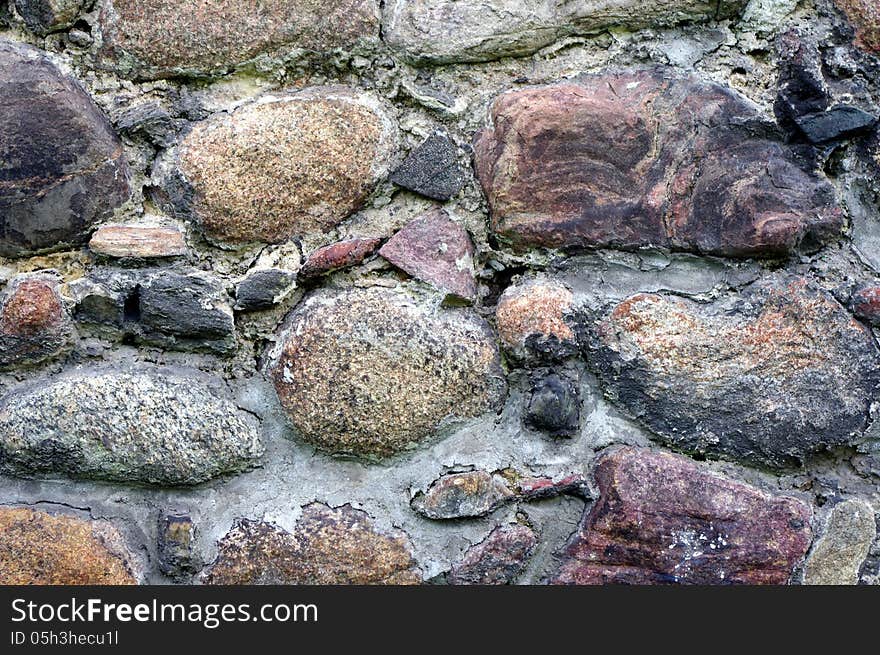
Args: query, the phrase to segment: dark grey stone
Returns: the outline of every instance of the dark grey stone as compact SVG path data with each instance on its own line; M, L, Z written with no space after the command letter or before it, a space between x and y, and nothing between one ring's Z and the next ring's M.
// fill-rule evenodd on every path
M447 200L456 195L464 185L464 174L458 162L456 145L449 138L439 133L435 133L413 150L391 176L391 181L395 184L427 197L438 200Z
M248 275L238 285L235 292L236 298L235 309L241 311L253 311L267 309L275 305L292 287L296 279L296 274L282 269L266 269L252 272Z
M825 111L817 112L795 117L796 124L810 142L816 144L846 139L868 131L877 123L877 117L856 107L848 105L837 105Z
M226 293L217 282L199 274L184 274L168 271L146 280L141 285L139 295L140 323L145 329L187 338L223 339L232 335L235 328L231 310L226 303Z
M564 376L551 372L545 372L534 379L525 416L526 425L555 437L569 437L578 433L580 422L580 395L578 387L573 381Z
M170 577L176 581L182 581L196 573L201 568L202 562L195 548L196 536L196 529L191 517L184 514L166 513L159 517L157 546L159 558L159 569L165 575Z
M86 0L14 0L15 7L29 29L39 35L43 35L66 28L73 24L84 8Z

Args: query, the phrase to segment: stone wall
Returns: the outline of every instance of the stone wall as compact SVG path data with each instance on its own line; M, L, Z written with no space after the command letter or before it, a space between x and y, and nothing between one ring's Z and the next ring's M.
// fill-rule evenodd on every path
M880 577L880 434L875 416L880 390L880 184L880 16L876 0L575 0L265 0L0 0L0 542L0 583L261 583L876 583Z

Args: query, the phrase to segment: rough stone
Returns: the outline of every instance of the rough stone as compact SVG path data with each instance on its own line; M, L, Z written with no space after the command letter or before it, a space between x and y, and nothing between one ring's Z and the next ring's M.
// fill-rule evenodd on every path
M58 281L51 277L38 274L30 274L17 277L10 282L0 302L0 367L39 363L64 351L72 338L72 324L58 292Z
M853 585L858 583L860 570L876 537L876 526L874 510L867 502L859 500L847 500L834 506L828 519L824 534L815 544L807 559L804 569L804 585Z
M98 255L116 258L131 259L150 259L176 257L186 255L187 250L183 235L178 228L132 225L108 225L100 228L94 233L89 243L90 250Z
M877 117L856 107L847 105L837 105L824 111L800 116L796 119L797 125L811 143L818 144L826 142L845 139L869 131L877 122Z
M258 5L231 0L215 0L207 4L201 0L102 0L100 18L104 46L101 53L103 62L124 75L150 79L183 75L220 74L264 55L281 56L304 51L327 53L338 48L354 48L361 42L378 39L379 12L377 0L267 0Z
M399 531L385 532L377 529L366 513L348 506L333 509L315 502L305 508L292 534L270 523L240 519L220 542L218 556L205 578L207 584L232 585L277 584L285 585L374 584L420 584L421 575L412 556L406 535Z
M130 556L118 531L107 521L92 520L24 508L0 507L0 585L137 585Z
M306 279L316 277L354 266L361 263L376 250L381 242L380 238L353 238L319 248L310 255L299 272L299 276Z
M871 335L828 294L811 286L805 278L770 276L735 296L704 304L669 295L639 294L626 299L591 327L593 341L587 358L599 377L608 396L654 432L661 441L688 452L726 457L774 468L798 464L813 453L851 444L867 425L869 404L876 395L880 357Z
M193 374L162 367L128 372L83 368L46 381L33 382L10 392L0 400L0 473L28 476L62 476L159 485L192 485L226 474L237 473L257 465L263 451L257 421L226 398L218 383L207 382Z
M364 94L358 95L342 87L319 87L296 93L264 97L229 114L221 114L195 125L183 140L178 152L179 176L166 183L170 210L186 218L196 218L209 239L236 244L252 242L277 243L310 234L325 233L360 208L387 170L396 149L396 130L378 101Z
M447 201L460 192L464 185L464 173L459 165L456 146L448 137L440 133L434 133L412 151L403 162L392 174L390 179L395 184L426 197L442 201Z
M880 327L880 285L872 284L867 284L859 287L854 291L850 299L850 306L854 314L861 319L876 327Z
M40 35L64 29L72 25L84 9L85 0L14 0L13 4L29 29Z
M473 301L476 295L476 285L474 279L474 246L466 230L452 219L442 210L435 210L413 220L391 238L379 251L380 255L394 265L414 277L462 299Z
M195 549L196 536L193 521L189 516L180 514L167 513L160 516L158 522L158 540L157 549L159 557L159 571L175 580L183 580L198 572L201 565L200 559Z
M390 45L412 61L438 63L489 61L503 57L529 54L566 36L597 33L611 27L637 29L650 26L659 27L685 22L734 17L747 3L742 0L688 0L656 1L616 0L612 2L589 0L561 3L538 0L393 0L386 4L383 15L383 36Z
M89 97L74 80L66 76L40 51L32 47L0 39L0 134L5 135L0 147L0 256L8 257L85 241L91 225L108 218L129 196L128 171L121 143L105 118Z
M223 339L232 335L235 329L232 310L227 303L227 294L213 278L198 273L184 274L168 271L164 271L153 277L146 279L140 287L139 304L140 322L148 330L193 339Z
M795 498L768 495L748 485L719 476L685 457L638 448L622 448L602 457L594 471L601 495L562 554L562 564L551 581L558 584L788 584L794 568L801 562L811 542L811 508Z
M484 541L469 548L460 562L453 566L448 576L448 582L452 585L511 585L523 571L537 546L538 538L535 532L526 526L514 524L496 527Z
M521 474L517 472L505 471L504 473L510 487L519 501L532 501L556 497L562 495L571 495L586 498L590 498L589 483L581 474L575 474L567 475L557 480L546 477L535 477Z
M71 282L68 287L75 303L73 313L75 320L79 323L117 328L121 328L126 320L125 311L125 296L119 292L112 289L98 280L88 277L84 277Z
M511 498L513 494L504 481L483 470L445 475L434 481L425 493L418 493L413 499L411 505L415 511L430 519L441 520L478 517L487 515L502 503Z
M856 37L855 44L869 52L880 53L880 9L875 0L833 0L838 8L843 12L855 29Z
M536 375L533 380L528 403L524 416L525 423L530 427L554 437L572 437L578 433L580 426L580 393L577 384L567 377L553 372L545 371Z
M411 446L433 434L448 421L478 416L496 407L505 397L506 385L495 340L488 326L469 309L439 309L435 303L418 299L404 286L396 290L380 287L317 291L300 302L289 318L279 340L279 349L268 370L281 402L293 426L304 439L333 452L375 457L387 456Z
M496 328L502 343L506 349L516 356L523 357L531 352L541 354L569 354L575 350L575 335L569 315L573 309L573 294L567 287L558 282L550 280L532 280L508 287L499 298L496 308Z
M278 303L295 288L296 273L282 269L271 268L252 271L236 286L235 294L236 300L234 308L240 311L256 311L270 308Z
M756 107L728 88L691 76L679 78L656 69L582 76L575 81L503 93L491 109L492 127L481 132L475 144L477 173L489 202L492 227L500 238L521 250L529 247L634 249L651 246L725 256L774 256L797 249L811 250L840 233L843 219L830 183L818 174L802 170L790 149L774 136L774 128L763 122Z

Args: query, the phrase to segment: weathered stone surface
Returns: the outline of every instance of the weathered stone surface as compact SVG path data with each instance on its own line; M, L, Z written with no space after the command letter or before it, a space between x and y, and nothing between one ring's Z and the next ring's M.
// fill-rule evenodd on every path
M843 219L830 184L823 177L800 169L790 148L774 138L772 128L763 123L757 108L728 88L693 77L670 77L656 69L583 76L575 81L505 93L492 106L492 127L480 133L475 146L477 171L489 203L493 229L503 239L520 249L534 246L568 248L608 247L628 249L650 246L728 256L775 255L800 248L811 249L839 234Z
M322 87L285 95L264 97L231 113L217 116L195 125L183 141L178 153L179 176L166 184L172 210L186 218L197 218L209 239L228 243L267 242L275 243L331 229L359 208L385 173L396 148L395 128L378 101L367 95L358 95L342 87Z
M353 238L322 247L312 253L308 258L299 272L299 276L306 279L316 277L356 265L361 263L376 250L381 242L380 238Z
M823 536L816 542L805 564L804 571L804 585L857 585L860 569L866 558L876 536L876 526L874 510L867 502L859 500L847 500L836 505L829 516Z
M7 394L0 402L0 471L7 474L64 476L161 485L194 485L221 475L243 471L256 465L263 452L257 421L225 397L218 384L206 382L200 376L162 367L126 372L86 368L45 381L32 383Z
M94 233L89 243L90 250L99 255L117 258L150 259L182 256L188 254L183 235L178 228L131 225L108 225L100 228Z
M130 556L118 531L106 521L89 520L60 514L55 514L24 508L2 507L0 511L0 585L137 585Z
M414 277L458 297L472 301L476 295L476 285L474 279L474 246L466 230L452 219L442 210L435 210L413 220L391 238L379 251L380 255L394 265Z
M379 12L377 0L267 0L258 4L233 0L217 0L207 3L197 0L104 0L100 14L104 46L102 55L106 63L125 75L147 78L222 73L263 55L282 56L297 51L329 52L337 48L352 48L362 40L378 39Z
M523 525L507 525L496 527L484 541L469 548L462 560L453 566L448 576L448 583L454 585L498 585L513 584L518 576L522 573L537 546L538 538L533 530Z
M164 574L176 580L182 580L198 572L201 563L198 555L195 550L195 527L192 520L189 516L180 514L162 514L158 521L158 536L157 549L159 557L159 570Z
M811 508L794 498L771 496L745 484L721 477L685 457L638 448L622 448L600 458L595 474L601 495L563 553L561 566L551 582L565 584L786 584L811 542Z
M514 495L503 480L483 470L445 475L434 481L424 494L420 493L413 498L411 505L414 510L428 518L440 520L466 518L485 516Z
M875 0L833 0L838 8L843 12L855 29L856 35L856 45L870 52L880 53L880 8Z
M515 494L516 499L522 501L530 501L550 498L562 495L571 495L586 498L590 498L589 485L586 479L581 474L571 474L556 480L552 478L523 475L510 470L504 472L510 487Z
M542 354L565 354L574 350L575 336L569 315L573 309L573 294L565 285L551 280L533 280L524 283L512 285L506 289L499 299L496 308L496 328L503 345L514 355L524 356L532 352Z
M410 296L408 288L369 287L338 291L318 291L305 298L293 311L280 338L279 349L270 366L269 373L282 404L294 427L304 439L331 451L367 456L386 456L402 450L435 433L443 422L477 416L495 408L507 392L495 341L488 326L469 309L439 309L436 304Z
M866 427L869 405L876 394L880 357L871 335L829 295L812 287L804 278L771 276L746 289L741 295L703 304L668 295L639 294L626 299L590 328L592 341L588 358L609 396L659 436L659 440L689 452L722 456L772 467L795 465L813 453L849 444Z
M859 318L867 322L876 327L880 327L880 285L872 284L866 284L857 288L853 293L850 299L850 306L854 314Z
M446 201L456 195L464 185L464 174L458 162L456 146L448 137L440 133L434 133L412 151L403 162L392 174L390 179L395 184L419 194L437 200Z
M121 143L100 111L77 83L64 75L41 51L26 45L0 40L0 134L5 135L0 145L0 256L17 256L25 253L85 241L90 225L105 219L129 197L128 170Z
M796 122L799 128L810 142L816 144L848 138L869 131L877 122L877 117L856 107L847 105L838 105L821 112L811 113L797 117Z
M43 35L69 27L78 17L84 8L85 0L14 0L13 4L29 29L38 34Z
M420 584L421 575L412 556L406 535L399 531L385 533L377 529L366 513L348 505L334 509L315 503L306 507L292 534L270 523L240 519L220 542L218 557L205 578L207 584L234 585L279 584L287 585L368 584Z
M71 321L63 305L57 289L58 280L45 275L33 274L20 276L10 282L0 302L0 367L37 363L61 353L69 343L72 335Z
M126 320L126 296L118 291L111 288L99 280L88 277L83 277L71 282L68 287L75 303L73 314L77 322L90 325L109 326L115 328L121 328ZM139 316L138 298L134 296L131 305Z
M565 376L552 372L543 371L534 376L524 419L525 423L533 429L544 432L554 437L571 437L578 433L580 426L580 393L576 382Z
M217 281L210 277L199 273L183 274L170 271L164 271L153 277L146 279L140 287L139 304L140 323L149 330L192 339L221 339L231 336L235 329L232 311L227 302L227 294Z
M440 63L486 61L502 57L529 54L565 36L596 33L611 27L640 28L736 16L746 4L743 0L674 0L667 2L641 2L634 0L555 2L543 0L392 0L386 4L383 15L383 34L388 43L407 57L417 61Z
M255 311L270 308L282 300L295 287L296 273L282 269L271 268L258 270L249 273L236 287L235 294L236 298L235 309L241 311Z

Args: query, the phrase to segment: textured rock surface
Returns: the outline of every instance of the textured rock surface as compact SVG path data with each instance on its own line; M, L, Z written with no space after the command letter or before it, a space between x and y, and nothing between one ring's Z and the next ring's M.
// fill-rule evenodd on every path
M0 401L0 470L8 474L32 476L67 476L161 485L185 485L196 484L224 474L239 472L257 465L263 450L256 420L222 397L216 388L194 377L163 368L128 373L81 370L47 382L29 385L8 394Z
M493 230L516 247L542 246L571 248L608 247L627 249L652 246L730 256L777 254L803 246L809 249L839 234L843 219L828 181L802 170L785 145L761 133L757 109L730 89L692 77L678 78L655 70L623 72L581 77L577 81L501 94L492 107L492 127L479 135L475 148L478 174L489 201Z
M419 584L421 576L412 555L406 536L398 531L390 533L378 530L365 512L346 506L334 509L315 503L304 508L303 515L292 534L267 522L239 520L219 544L219 554L204 580L208 584L238 585L249 584Z
M103 0L101 13L104 47L102 54L106 61L124 75L152 78L189 74L221 73L264 54L279 55L298 50L327 52L336 48L355 46L359 40L378 38L378 3L374 0L334 0L321 2L314 0L269 0L258 4L228 0L215 0L209 3L193 0Z
M0 39L0 134L5 135L0 145L0 256L16 256L24 252L52 248L64 243L76 243L84 240L91 225L108 217L129 195L128 170L121 143L100 111L78 84L63 74L39 49Z
M512 584L525 568L538 543L538 537L533 530L523 525L508 525L496 527L484 541L471 547L465 554L461 561L452 567L448 577L449 585L497 585Z
M835 4L845 15L854 27L856 34L856 44L870 52L880 52L880 8L874 0L834 0Z
M434 482L424 494L419 494L412 500L412 506L415 511L431 519L452 519L478 517L489 513L505 500L514 496L503 480L485 471L475 471L445 475Z
M410 153L400 166L392 174L390 179L393 183L419 194L430 198L443 201L448 200L460 192L464 184L464 175L457 160L457 150L455 144L445 135L437 133L430 136Z
M221 115L197 124L182 142L179 154L180 185L172 185L172 208L185 217L195 217L211 239L229 243L276 242L329 230L359 208L383 176L396 149L394 127L377 101L368 96L355 94L342 87L312 89L298 93L265 97L228 115Z
M880 326L880 285L868 284L861 286L854 291L850 300L850 306L854 314L859 318L866 321L874 326Z
M594 471L601 495L564 552L562 564L552 582L566 584L786 584L809 548L811 511L807 505L792 498L770 496L750 486L718 476L686 458L644 449L624 448L603 457Z
M413 277L426 282L441 290L467 300L475 300L476 286L474 278L474 246L466 230L453 220L443 210L436 210L413 220L391 238L378 252L381 256Z
M804 584L813 585L852 585L857 583L860 570L876 537L876 525L874 511L870 504L860 500L849 500L840 503L833 508L829 516L824 533L816 542L805 564L804 571Z
M281 350L269 371L279 397L294 427L303 438L330 451L370 456L387 456L410 446L433 434L444 420L477 416L490 410L504 399L506 388L496 346L487 325L469 310L445 310L410 296L406 289L371 288L313 293L294 310L281 337Z
M809 286L805 279L779 277L761 282L737 298L704 304L660 294L640 294L626 299L592 327L593 340L588 358L602 381L608 395L656 433L662 441L689 452L716 455L773 467L795 464L813 453L849 444L867 426L868 406L875 396L880 362L873 338L832 297Z
M194 552L196 539L195 528L192 520L189 516L176 514L163 514L158 520L158 540L157 549L159 556L159 569L166 575L176 580L181 580L198 572L200 565L198 555Z
M89 249L99 255L118 258L150 259L183 256L187 253L183 235L177 228L128 225L111 225L98 228L89 240Z
M86 0L14 0L13 4L16 10L30 29L38 34L44 34L69 27L76 19L85 7Z
M222 339L233 334L235 328L231 309L228 304L225 292L212 277L201 274L182 274L166 271L144 282L139 291L139 310L141 324L149 330L187 338Z
M651 25L669 25L686 21L730 17L736 15L746 3L739 0L708 1L704 0L684 0L640 2L633 0L615 0L611 2L588 0L560 3L540 0L393 0L387 3L383 19L385 37L390 44L411 59L435 62L461 62L486 61L505 56L528 54L568 35L597 33L611 26L635 28Z
M573 309L573 296L571 291L561 283L548 280L537 280L509 286L499 298L496 308L496 328L503 345L514 354L522 356L530 351L540 353L566 352L574 345L575 335L569 315Z
M361 263L376 250L381 242L380 238L356 238L338 242L318 249L310 255L299 272L300 277L307 278L315 277L353 266Z
M61 514L55 514L24 508L0 507L0 585L127 585L136 584L130 556L119 533L106 521L89 520Z
M252 272L237 285L235 293L236 297L235 310L252 311L270 308L286 296L295 287L296 273L281 269L265 269Z
M576 382L563 375L552 372L545 372L536 376L533 382L524 419L527 425L536 430L542 431L554 437L572 437L578 432L580 424L580 394Z
M72 335L72 325L58 292L56 279L40 275L28 275L16 278L9 284L0 302L0 366L5 367L36 363L61 353L69 343Z

